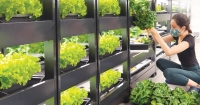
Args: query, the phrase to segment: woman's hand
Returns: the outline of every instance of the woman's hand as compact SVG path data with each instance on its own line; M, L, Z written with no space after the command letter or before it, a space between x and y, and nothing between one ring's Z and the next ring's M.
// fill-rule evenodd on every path
M148 28L150 29L146 29L148 33L149 33L154 36L157 35L158 32L157 31L155 28L150 28L152 29Z

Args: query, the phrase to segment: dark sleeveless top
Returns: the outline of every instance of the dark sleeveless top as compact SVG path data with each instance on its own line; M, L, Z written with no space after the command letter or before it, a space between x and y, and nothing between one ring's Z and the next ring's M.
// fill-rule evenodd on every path
M195 38L191 35L190 34L186 36L185 37L182 41L187 41L189 44L189 48L188 48L182 52L177 54L179 59L179 62L180 60L182 66L188 68L186 67L191 67L199 64L198 63L196 56L195 49ZM176 46L178 43L178 37L173 37L176 41Z

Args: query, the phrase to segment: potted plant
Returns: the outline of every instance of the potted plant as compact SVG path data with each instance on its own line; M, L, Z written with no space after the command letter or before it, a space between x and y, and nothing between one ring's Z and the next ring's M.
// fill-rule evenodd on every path
M72 18L84 17L87 13L87 9L86 5L85 0L60 0L60 10L61 18L63 19L67 17Z
M106 92L105 91L109 91L109 88L112 88L112 85L116 84L119 80L120 77L121 79L121 73L120 72L116 70L111 69L105 72L100 75L100 83L101 91L103 91L102 93Z
M0 73L1 71L0 75L1 79L0 77L1 84L0 82L0 89L6 89L10 88L13 84L18 84L24 86L32 77L32 75L41 71L41 67L39 63L38 64L39 58L24 54L20 53L15 53L13 54L9 54L2 58L2 56L1 54L0 65L1 68Z
M141 31L139 27L135 26L136 27L130 28L130 37L133 38L138 38L143 31L142 30Z
M121 10L121 9L119 5L119 1L117 0L99 0L99 15L102 16L108 15L108 16L112 15L113 17L115 15L119 15Z
M39 0L0 0L1 4L0 2L0 16L4 18L1 19L1 21L5 22L9 21L10 22L17 22L21 21L25 20L23 21L28 21L29 16L40 17L42 14L42 5ZM22 19L25 18L26 18L26 20ZM5 17L5 21L4 19ZM10 20L11 19L13 20Z
M60 67L62 70L65 69L68 71L70 69L67 69L68 65L69 67L73 66L72 67L78 66L77 65L81 60L84 57L86 57L86 53L85 46L83 46L83 45L72 42L65 42L61 44L60 55Z
M115 37L117 36L109 35L103 35L101 36L100 37L99 46L100 52L100 56L105 57L102 55L108 54L112 54L115 50L116 48L120 46L120 43L119 38Z

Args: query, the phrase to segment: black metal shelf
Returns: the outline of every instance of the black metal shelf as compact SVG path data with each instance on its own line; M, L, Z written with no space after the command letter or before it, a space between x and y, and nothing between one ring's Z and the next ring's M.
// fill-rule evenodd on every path
M93 18L88 18L84 19L70 19L60 20L61 24L60 28L61 30L61 36L62 38L65 37L80 35L84 34L95 33L95 19Z
M134 57L131 58L131 65L130 66L131 68L135 66L146 59L151 57L154 56L154 51L152 47L151 49L150 47L149 52L137 53L139 54L134 55L134 54L133 52Z
M96 64L94 63L89 63L74 70L61 75L61 91L63 91L82 82L87 80L96 75L96 69L95 71Z
M111 102L114 100L115 101L121 101L124 99L121 97L125 97L129 95L127 89L128 87L126 86L130 83L126 81L121 85L119 86L111 92L107 94L107 95L102 98L101 99L101 105L115 105ZM123 99L121 100L115 100L117 96L118 98L119 96Z
M144 69L137 73L131 77L131 83L133 84L137 82L138 81L139 81L149 78L155 71L155 62L152 62L151 64Z
M116 54L104 59L100 60L100 69L102 73L108 70L109 69L110 69L119 65L126 61L127 61L128 58L127 51L120 51L122 52L116 53Z
M126 23L127 21L126 16L120 16L118 17L100 17L99 21L99 25L100 31L113 30L115 29L126 28Z
M32 43L36 42L40 42L44 41L53 40L54 38L54 31L53 21L36 21L34 22L30 22L12 23L0 23L0 33L1 41L0 48L4 48L12 46L16 46L19 45ZM52 31L49 31L50 30Z
M36 105L43 102L44 101L54 96L54 90L53 83L54 85L54 80L46 80L48 81L44 81L40 83L33 85L33 86L26 89L10 95L6 97L0 99L0 105Z

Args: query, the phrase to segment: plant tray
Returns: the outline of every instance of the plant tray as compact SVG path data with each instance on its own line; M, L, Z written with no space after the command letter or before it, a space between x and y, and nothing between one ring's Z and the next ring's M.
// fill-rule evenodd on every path
M84 105L89 105L91 100L90 98L85 98L83 103L81 104Z
M9 21L5 20L5 18L4 17L0 17L0 23L7 23L20 22L27 22L31 21L29 18L29 16L15 16L17 17L12 17Z
M43 78L31 78L33 79L29 80L25 86L23 86L16 84L12 85L12 87L11 88L2 90L1 88L0 93L0 98L4 97L5 96L16 92L22 90L26 89L26 88L31 86L35 84L40 82L40 80L41 82Z
M67 72L68 72L75 69L80 67L88 63L86 62L88 61L81 61L75 66L76 67L69 65L64 69L60 69L61 73L61 74Z
M109 93L111 90L112 89L119 85L123 82L123 78L119 78L118 82L117 83L112 85L108 88L107 88L102 91L101 91L100 95L102 95L106 93Z
M143 43L139 44L130 43L130 49L133 50L147 50L151 47L152 43L150 44L141 44Z
M107 53L101 56L100 57L101 60L111 56L119 52L120 52L120 50L116 50L111 54Z

